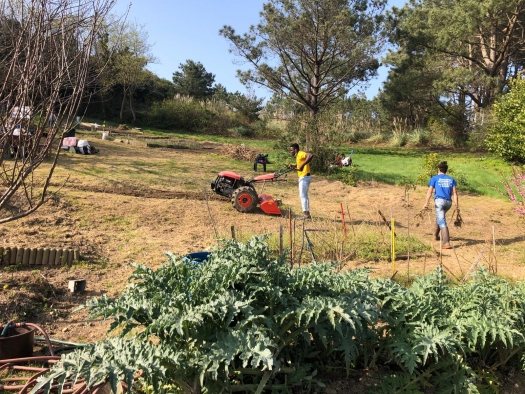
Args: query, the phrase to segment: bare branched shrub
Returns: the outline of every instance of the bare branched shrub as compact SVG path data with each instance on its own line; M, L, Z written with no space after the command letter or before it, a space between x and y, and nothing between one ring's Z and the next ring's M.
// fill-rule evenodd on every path
M0 0L0 199L0 224L26 216L33 212L45 202L46 195L58 158L61 138L75 125L79 104L94 88L94 81L97 76L90 64L94 45L106 17L117 0ZM54 151L54 159L44 160ZM42 169L34 172L42 164Z

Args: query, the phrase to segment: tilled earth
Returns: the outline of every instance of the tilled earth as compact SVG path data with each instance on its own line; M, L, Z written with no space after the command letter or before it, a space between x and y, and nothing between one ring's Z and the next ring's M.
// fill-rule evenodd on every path
M82 259L71 266L35 266L0 269L0 322L15 319L40 324L53 338L77 342L95 341L104 338L108 323L101 321L88 321L85 311L71 313L90 298L104 294L115 297L126 286L128 277L132 270L127 263L136 262L155 268L163 263L165 250L180 254L209 249L217 245L219 237L245 239L257 234L270 234L277 238L281 228L293 233L295 256L305 256L304 241L301 237L303 223L290 218L265 215L259 208L252 214L242 214L234 210L227 199L211 193L209 184L221 170L233 170L249 177L253 175L252 162L232 164L239 150L217 144L208 144L200 149L197 143L190 149L151 148L129 144L121 140L111 141L98 140L94 143L101 153L90 156L66 154L61 156L52 188L56 193L51 200L32 216L0 226L0 247L41 247L79 249ZM461 228L450 228L454 249L440 254L430 249L432 212L423 215L423 222L415 217L424 201L425 188L419 187L407 197L403 188L373 183L362 184L354 188L338 182L326 180L314 175L310 193L313 221L306 224L309 229L323 230L314 233L313 245L321 245L325 240L321 238L324 230L336 243L349 242L366 226L371 226L388 236L388 230L379 215L380 210L388 219L395 218L396 232L414 237L429 245L428 253L395 262L398 274L422 274L434 269L440 262L451 274L461 277L471 269L476 261L512 281L524 280L525 271L525 238L522 224L513 213L511 204L501 200L459 193L464 224ZM300 211L295 174L284 183L263 185L258 189L278 199L295 214ZM338 255L349 268L370 266L374 275L392 276L392 264L388 262L353 261ZM83 294L74 294L68 290L68 280L85 279L88 286ZM346 237L341 216L341 209L345 215ZM340 392L356 392L348 388ZM277 171L270 164L268 171Z

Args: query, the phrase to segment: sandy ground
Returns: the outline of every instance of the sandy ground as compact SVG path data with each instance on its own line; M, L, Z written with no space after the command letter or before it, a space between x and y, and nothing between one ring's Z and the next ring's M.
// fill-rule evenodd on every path
M202 145L197 149L155 149L132 145L118 141L95 141L100 154L91 156L64 154L59 163L53 187L58 195L32 216L0 227L0 246L79 248L83 257L83 261L70 267L25 266L14 272L0 271L0 283L8 288L0 290L0 318L3 323L12 317L41 324L51 337L78 342L94 341L103 338L108 324L102 321L88 322L84 312L70 313L89 298L106 293L115 297L123 288L131 271L127 263L138 262L155 268L165 261L164 251L170 251L180 254L210 249L218 244L217 238L246 239L256 234L270 234L275 245L279 245L279 234L282 228L286 240L291 228L295 258L307 260L309 255L304 251L303 223L287 217L269 216L260 211L244 214L235 211L228 200L212 194L209 184L220 170L230 170L231 160L219 158L225 151L217 144ZM460 193L461 212L464 222L461 228L450 227L453 249L439 253L439 249L430 249L433 212L424 213L422 222L416 216L423 204L426 188L420 187L406 195L404 188L373 183L352 187L314 175L310 190L312 221L304 225L312 233L314 247L327 243L326 236L336 245L353 242L354 236L366 226L374 226L388 239L388 230L377 211L382 212L389 222L394 217L396 234L410 235L429 245L429 252L394 263L345 260L347 256L334 254L351 268L370 266L374 275L388 276L421 274L435 269L438 264L458 278L463 278L476 262L513 281L521 281L525 276L525 238L522 225L512 211L512 205L501 200ZM295 214L300 214L300 202L297 193L296 176L291 174L286 182L265 185L263 191L282 201ZM83 294L72 294L66 289L71 279L87 279L87 288ZM242 175L253 176L252 163L246 162ZM135 160L147 165L133 166ZM106 169L100 176L97 167ZM341 207L346 217L343 225ZM268 171L278 170L269 165Z

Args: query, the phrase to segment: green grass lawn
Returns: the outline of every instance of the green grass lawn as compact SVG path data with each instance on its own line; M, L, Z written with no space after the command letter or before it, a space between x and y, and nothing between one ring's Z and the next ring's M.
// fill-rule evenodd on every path
M356 176L358 181L375 181L383 183L400 185L406 180L415 184L419 175L425 170L421 167L424 163L423 156L430 153L438 153L440 158L448 161L449 166L454 172L456 178L465 179L467 183L460 183L458 189L460 191L498 198L504 198L496 188L501 186L503 179L511 174L511 166L499 159L486 153L454 152L447 151L443 152L420 149L353 146L342 148L343 151L348 152L353 149L353 163L359 167ZM209 141L228 144L244 144L263 153L268 153L274 168L280 168L293 161L288 152L286 146L281 146L278 140L268 140L248 139L190 133L182 131L168 131L142 128L144 134L160 135L182 140L186 139L196 141ZM350 169L341 167L335 174L330 175L330 179L343 179L344 172Z
M430 153L426 151L407 150L355 148L353 158L353 163L359 166L357 178L363 181L376 181L389 184L402 184L404 177L415 184L418 177L424 170L421 166L424 164L423 155ZM466 179L466 184L459 184L458 190L493 197L504 198L496 188L500 186L504 178L511 174L511 166L492 156L483 156L479 154L465 153L436 152L442 160L446 160L457 178Z

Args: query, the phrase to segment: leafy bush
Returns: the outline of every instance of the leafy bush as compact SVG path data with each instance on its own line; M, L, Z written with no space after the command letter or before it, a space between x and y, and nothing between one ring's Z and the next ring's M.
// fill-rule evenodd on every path
M362 131L355 130L350 132L346 134L346 139L351 142L356 143L360 141L365 140L370 137L370 133Z
M175 97L174 99L161 102L154 103L145 120L149 126L167 130L183 130L199 132L216 133L220 133L239 124L236 115L225 106L219 102L211 101L202 102L186 97Z
M430 141L430 137L428 132L424 129L419 128L414 130L410 133L409 141L410 143L416 146L424 146L428 145Z
M155 393L164 393L164 385L176 385L188 392L202 388L204 392L217 393L235 387L235 391L260 392L267 384L276 387L302 385L313 378L316 370L330 364L349 370L362 355L363 349L369 341L374 339L374 328L378 323L380 312L370 291L366 271L336 272L336 264L327 263L291 268L284 257L272 258L268 247L257 237L245 244L232 241L225 242L222 249L215 251L204 265L168 254L169 261L156 271L138 265L130 278L133 282L117 300L104 297L89 302L91 318L101 316L114 319L110 330L118 330L118 337L97 344L84 351L65 356L63 370L57 369L54 376L67 370L79 371L81 359L84 370L94 368L90 381L94 385L109 374L111 383L117 376L133 386L133 371L142 369L146 385L153 385Z
M509 80L510 92L500 97L498 101L494 104L493 109L497 121L490 134L485 141L489 151L493 152L507 161L514 162L525 162L525 79L521 77Z
M400 133L394 133L390 141L390 145L394 147L402 147L406 145L408 141L408 137L407 133L403 132L398 132Z
M525 304L525 290L522 284L515 287L498 277L489 275L482 269L473 280L461 286L451 284L439 267L436 272L419 279L408 289L384 280L374 281L375 289L382 300L381 307L390 311L380 350L386 351L402 371L385 379L375 392L379 393L408 392L418 392L424 387L433 387L438 392L464 392L473 393L486 392L482 388L490 385L494 388L498 384L496 376L483 373L482 367L493 372L502 367L513 366L522 369L522 358L525 347L523 311ZM486 381L487 377L494 378L493 382ZM414 391L403 391L411 386Z
M417 183L423 185L427 185L430 178L437 174L437 168L440 162L444 160L436 153L431 153L433 154L423 155L424 164L421 167L424 171L418 175L417 179ZM455 179L457 184L465 187L468 186L468 181L467 177L463 174L455 172L449 165L448 169L447 174L451 176Z
M234 135L238 137L245 137L250 138L254 136L254 131L252 128L242 125L241 126L235 127L233 130Z
M439 164L442 160L437 153L431 153L433 154L423 155L424 162L421 167L424 171L418 175L417 181L419 184L426 185L431 177L437 174L437 168Z
M438 267L435 273L416 279L409 289L387 279L369 279L366 270L340 271L337 263L321 263L291 268L284 256L274 258L261 238L255 238L244 244L228 240L203 264L169 254L167 263L156 271L136 265L130 284L121 296L114 300L104 297L89 302L91 316L113 319L110 329L116 336L64 356L47 377L41 377L34 391L44 388L48 393L53 381L83 377L91 388L108 380L115 391L116 381L125 380L129 387L144 386L159 394L171 392L202 393L234 392L261 393L266 389L288 394L296 385L307 389L313 384L323 385L315 376L330 370L348 371L354 368L374 368L379 365L389 365L392 370L375 388L375 393L420 392L429 386L442 393L480 393L489 385L497 386L497 371L508 367L523 369L525 342L525 287L522 283L515 286L482 270L468 283L461 285L452 284ZM137 370L143 371L139 381L133 381Z
M313 156L310 165L312 168L312 170L318 173L324 173L328 171L330 166L334 161L335 156L333 147L323 146L319 146L317 145L312 147L311 152Z
M360 166L356 164L352 164L351 166L347 167L342 170L341 178L342 182L350 186L357 186L358 177L357 176L359 169Z

